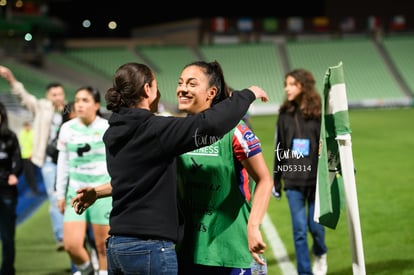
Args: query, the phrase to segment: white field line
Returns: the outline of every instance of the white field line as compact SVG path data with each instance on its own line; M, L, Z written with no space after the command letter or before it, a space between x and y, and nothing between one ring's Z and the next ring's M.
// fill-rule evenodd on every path
M278 233L270 218L267 212L262 223L262 228L272 249L274 256L278 263L283 275L298 275L295 267L288 257L286 249L283 243L280 238Z

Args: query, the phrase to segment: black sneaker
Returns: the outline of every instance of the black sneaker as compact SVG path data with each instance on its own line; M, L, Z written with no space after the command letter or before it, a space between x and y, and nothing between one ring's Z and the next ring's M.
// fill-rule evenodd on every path
M64 251L64 245L62 241L60 241L56 243L56 251L59 252Z

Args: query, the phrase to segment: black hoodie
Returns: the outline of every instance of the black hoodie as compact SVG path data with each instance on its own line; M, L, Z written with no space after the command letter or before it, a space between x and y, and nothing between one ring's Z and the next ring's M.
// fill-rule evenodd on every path
M109 120L110 126L105 134L103 139L106 147L108 171L111 177L113 205L110 217L110 235L127 236L143 238L165 239L177 242L178 238L179 218L176 193L177 185L177 180L175 158L179 155L197 148L212 144L237 125L255 99L254 95L249 89L233 93L232 97L197 115L185 117L172 117L156 116L146 109L128 108L123 108L118 112L112 114Z
M17 177L19 177L23 169L21 155L20 147L17 135L11 131L7 131L6 134L0 136L0 196L4 198L10 198L17 199L18 194L18 190L17 185L8 185L8 179L10 174L13 174Z
M303 118L301 110L298 108L293 115L286 112L279 115L276 128L276 137L274 163L274 184L277 192L282 187L282 178L284 185L284 189L300 188L307 187L315 188L316 182L318 159L319 140L321 123L320 119L307 119ZM293 141L295 138L309 140L309 151L307 155L300 155L292 156Z

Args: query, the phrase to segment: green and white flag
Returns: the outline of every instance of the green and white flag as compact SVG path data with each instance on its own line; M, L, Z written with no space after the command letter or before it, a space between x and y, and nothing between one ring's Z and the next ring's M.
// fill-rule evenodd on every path
M348 226L352 258L352 267L354 275L366 275L364 256L358 206L352 148L350 122L349 124L348 106L342 61L337 66L329 67L325 75L324 84L324 94L322 100L322 116L319 155L317 179L317 188L315 198L315 209L314 220L319 223L333 229L336 228L343 205L346 205Z
M335 229L337 225L344 202L344 195L343 182L337 137L340 136L350 136L351 131L349 126L348 105L343 73L342 62L337 66L328 68L327 72L325 73L324 88L322 99L322 110L318 165L316 194L315 199L315 205L314 220L319 223L330 228Z

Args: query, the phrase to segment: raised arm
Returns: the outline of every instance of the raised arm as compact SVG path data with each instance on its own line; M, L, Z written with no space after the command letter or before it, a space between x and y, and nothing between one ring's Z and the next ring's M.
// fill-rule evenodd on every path
M248 110L254 100L259 98L264 101L268 100L266 92L258 86L252 86L249 88L233 92L231 96L200 113L180 119L174 118L164 121L165 125L159 135L161 142L166 145L164 150L173 150L173 154L179 155L186 152L205 146L212 144L237 125Z
M8 81L11 86L17 81L10 69L4 66L0 65L0 76L6 80L7 81Z
M36 107L37 99L34 95L29 93L25 88L23 84L17 80L11 70L7 67L0 65L0 76L9 82L10 88L11 93L19 97L20 101L20 103L24 106L31 112L34 114L36 111Z

